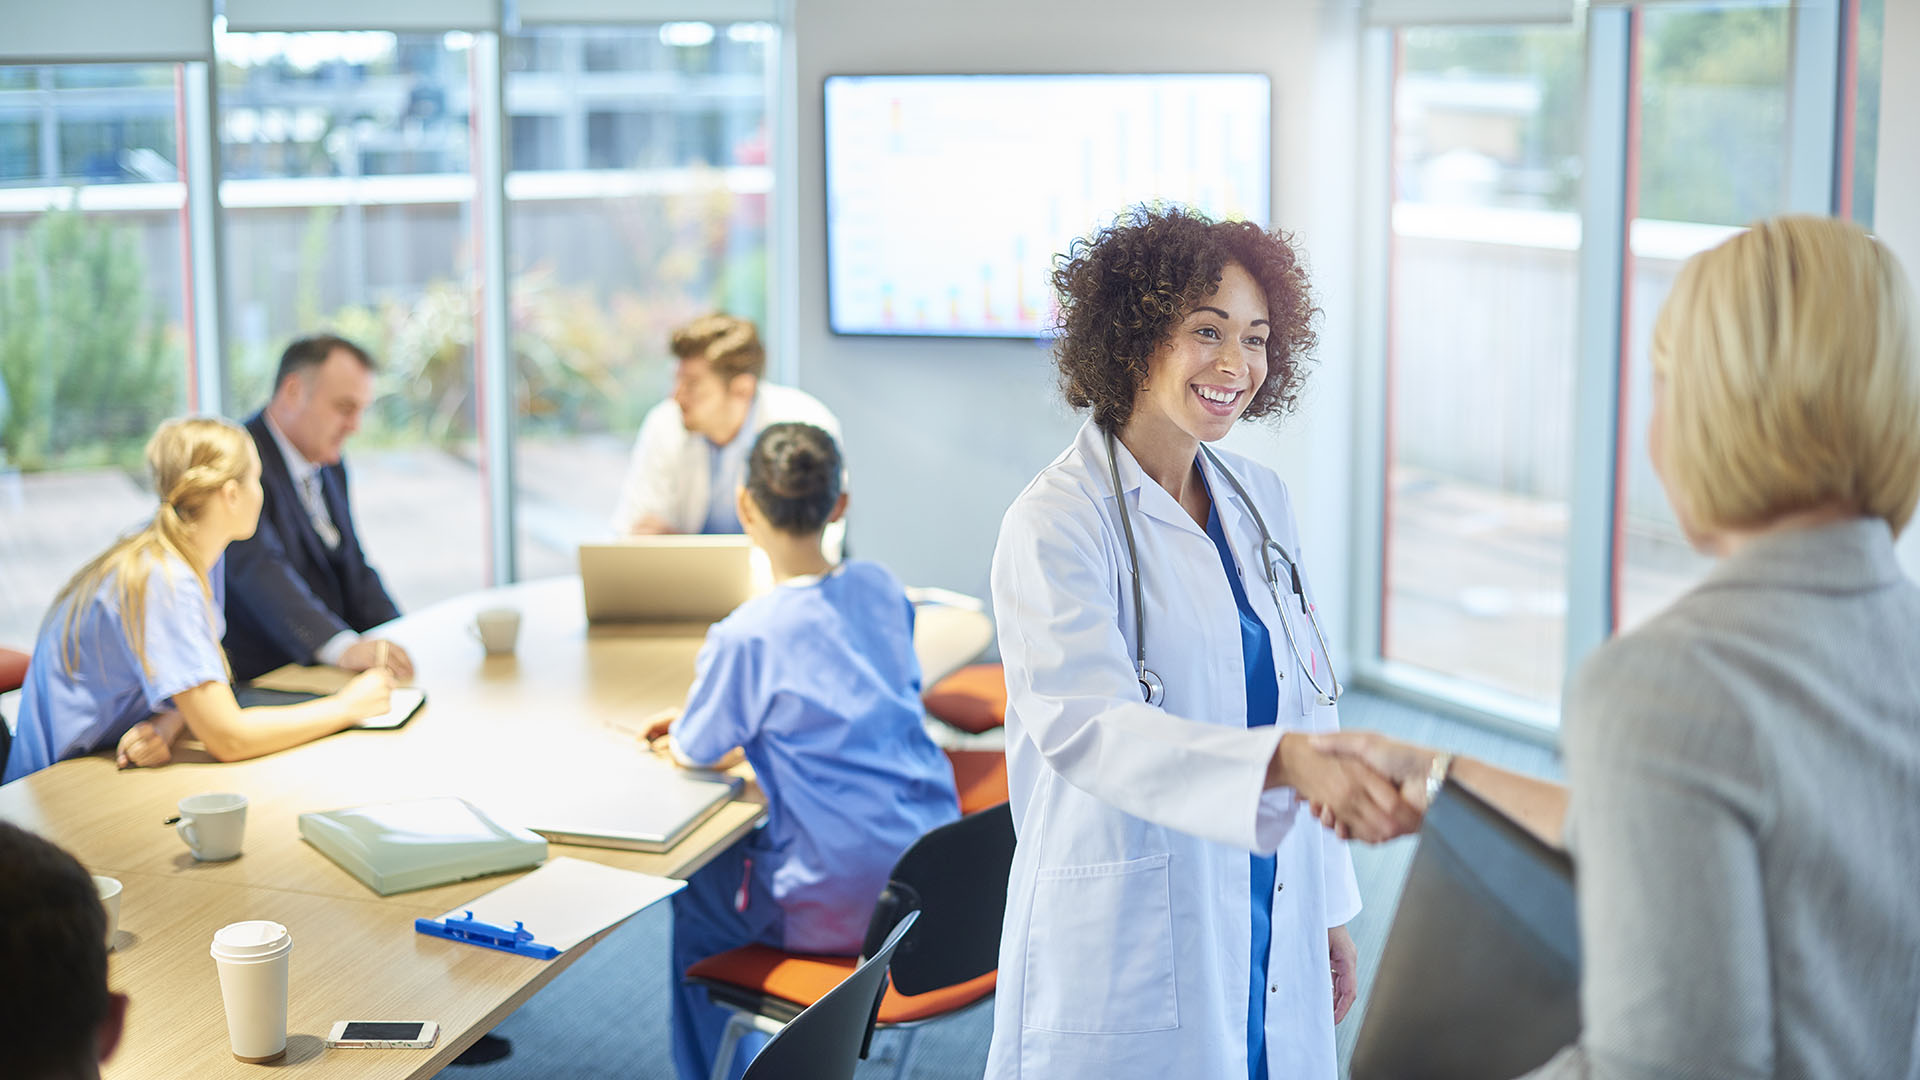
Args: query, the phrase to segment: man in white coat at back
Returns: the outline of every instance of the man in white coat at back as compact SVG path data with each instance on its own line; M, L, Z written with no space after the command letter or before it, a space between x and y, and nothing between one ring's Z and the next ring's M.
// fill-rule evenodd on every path
M741 534L734 495L743 480L746 459L757 434L769 424L793 421L819 426L840 441L840 424L825 406L802 390L764 383L765 351L753 321L718 313L695 320L673 332L670 346L678 361L672 397L650 409L642 421L622 495L612 523L617 535L682 534ZM825 537L825 552L837 561L843 548L844 526L835 522Z

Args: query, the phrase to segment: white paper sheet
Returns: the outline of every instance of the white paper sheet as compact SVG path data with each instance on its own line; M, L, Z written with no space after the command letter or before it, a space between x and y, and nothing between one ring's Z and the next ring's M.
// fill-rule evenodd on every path
M472 911L474 920L511 930L517 920L533 935L533 942L566 951L596 933L684 888L685 882L566 857L553 857L532 873L439 916L441 921Z

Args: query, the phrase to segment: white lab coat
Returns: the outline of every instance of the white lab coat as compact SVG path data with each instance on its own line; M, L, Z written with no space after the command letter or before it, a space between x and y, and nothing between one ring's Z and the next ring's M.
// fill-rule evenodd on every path
M1351 920L1361 906L1348 853L1290 789L1262 790L1268 763L1283 731L1333 731L1336 710L1316 705L1290 649L1259 565L1259 529L1230 484L1207 465L1208 482L1251 604L1271 631L1281 706L1275 726L1247 729L1243 656L1237 607L1212 540L1116 441L1120 473L1143 569L1148 666L1165 680L1165 708L1143 704L1132 665L1135 626L1126 551L1100 430L1089 421L1069 449L1030 484L1005 515L992 568L992 593L1009 693L1006 727L1011 796L1018 841L1010 877L987 1076L996 1080L1245 1078L1251 937L1249 852L1278 853L1265 1017L1269 1074L1275 1080L1322 1080L1336 1075L1327 930ZM1237 455L1222 454L1260 508L1275 539L1297 554L1297 535L1286 487L1272 471ZM1290 613L1303 653L1318 644L1295 602ZM1325 686L1326 657L1313 660Z
M644 417L637 436L619 505L611 522L617 535L626 536L640 519L649 515L660 518L675 533L697 533L706 521L710 503L710 445L705 436L686 430L680 408L670 399L653 406ZM800 389L759 382L753 408L738 437L752 440L768 425L783 422L802 422L823 428L839 442L841 437L837 418L819 401ZM829 527L825 545L829 557L838 558L845 526L838 523Z

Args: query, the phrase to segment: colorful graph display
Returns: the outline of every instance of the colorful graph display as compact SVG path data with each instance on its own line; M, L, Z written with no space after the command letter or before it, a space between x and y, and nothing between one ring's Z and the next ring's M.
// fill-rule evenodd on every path
M1268 222L1270 189L1271 91L1268 76L1258 74L1154 75L1014 75L831 76L824 82L830 326L840 334L1038 338L1051 330L1054 312L1050 276L1056 255L1133 205L1159 201L1186 205L1214 216Z

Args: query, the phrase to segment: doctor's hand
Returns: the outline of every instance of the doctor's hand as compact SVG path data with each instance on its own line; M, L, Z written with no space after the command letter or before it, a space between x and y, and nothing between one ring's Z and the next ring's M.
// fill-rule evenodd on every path
M1404 800L1424 813L1426 806L1426 782L1434 759L1440 751L1403 742L1370 732L1356 731L1341 731L1311 737L1313 745L1324 752L1363 762L1396 785Z
M1316 747L1313 736L1291 731L1282 737L1268 771L1268 786L1290 786L1326 820L1329 811L1343 838L1351 836L1374 844L1417 830L1421 817L1419 809L1406 802L1396 784L1357 758L1333 753Z
M1357 948L1344 925L1328 929L1329 956L1333 1002L1333 1017L1336 1025L1342 1022L1357 998Z
M649 748L661 751L665 748L663 741L669 736L673 724L678 717L678 709L665 709L651 717L642 732L642 738Z

